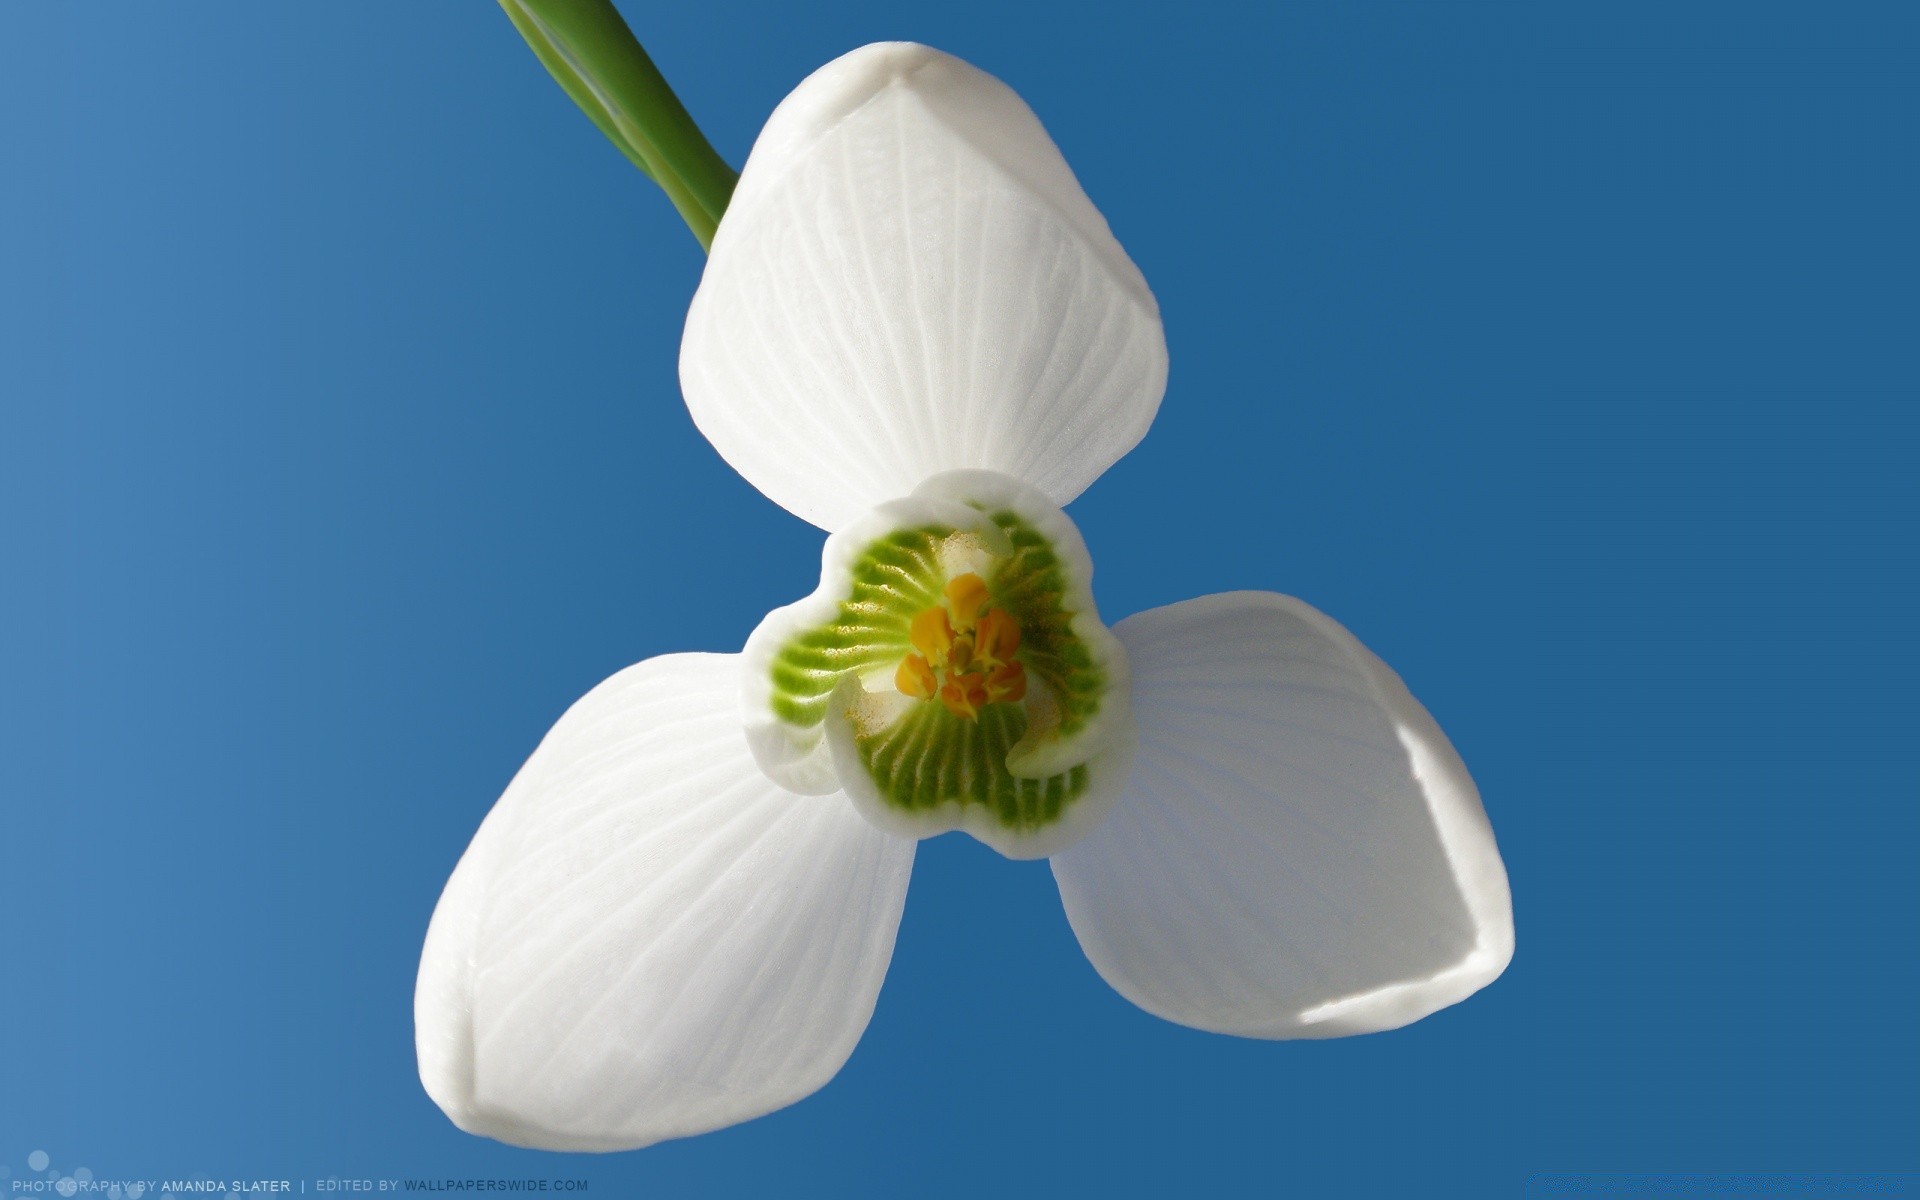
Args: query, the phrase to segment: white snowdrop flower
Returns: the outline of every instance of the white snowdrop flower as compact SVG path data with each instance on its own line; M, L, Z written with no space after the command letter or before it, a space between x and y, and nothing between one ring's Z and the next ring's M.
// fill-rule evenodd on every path
M747 1120L808 1096L840 1070L869 1021L892 951L917 839L960 829L1013 858L1050 857L1072 927L1101 976L1143 1009L1184 1025L1260 1038L1324 1037L1395 1028L1462 999L1500 974L1513 950L1507 879L1474 785L1448 740L1393 673L1342 627L1301 601L1260 591L1212 595L1102 625L1085 545L1062 508L1145 434L1160 403L1168 366L1156 301L1030 109L1000 81L917 44L880 44L852 52L815 73L778 107L759 137L720 227L684 333L680 377L696 423L730 464L777 503L829 531L818 589L766 618L737 655L673 654L620 671L564 714L491 811L447 884L426 938L416 995L417 1055L426 1090L461 1128L517 1144L575 1151L634 1148Z

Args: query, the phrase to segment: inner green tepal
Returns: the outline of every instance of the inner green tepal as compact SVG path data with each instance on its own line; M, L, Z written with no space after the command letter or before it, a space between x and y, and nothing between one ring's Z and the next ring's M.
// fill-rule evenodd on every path
M1009 553L981 552L977 535L938 522L894 530L869 542L850 562L850 589L831 620L792 637L773 658L771 704L778 719L801 730L821 725L837 689L850 674L864 689L853 737L859 760L884 803L905 813L929 813L952 803L987 811L1001 827L1022 832L1053 824L1089 784L1085 762L1039 777L1016 776L1007 763L1024 742L1071 737L1085 729L1102 708L1108 674L1074 630L1075 611L1065 606L1072 587L1050 541L1018 512L975 505L1003 533ZM977 589L985 582L985 600L963 594ZM994 649L1017 641L1010 653Z

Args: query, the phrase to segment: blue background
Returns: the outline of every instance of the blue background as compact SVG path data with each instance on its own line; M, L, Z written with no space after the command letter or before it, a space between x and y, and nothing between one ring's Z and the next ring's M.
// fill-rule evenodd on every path
M628 1155L555 1159L466 1137L443 1120L414 1078L409 1004L419 940L442 882L486 808L564 705L626 663L674 649L735 650L764 611L812 588L821 534L763 500L701 441L677 395L675 348L702 256L663 200L571 107L490 4L10 4L0 52L0 764L0 1160L18 1179L31 1149L104 1176L575 1176L602 1196L1193 1194L1517 1197L1534 1171L1918 1169L1914 563L1920 31L1898 6L1318 4L746 3L629 6L638 32L736 165L765 114L807 71L861 42L905 36L942 46L1002 76L1033 103L1161 298L1175 365L1163 413L1147 441L1076 504L1109 618L1208 591L1255 586L1299 594L1344 621L1400 671L1455 738L1481 785L1513 879L1520 947L1508 974L1472 1001L1397 1033L1324 1043L1257 1043L1199 1034L1146 1017L1103 986L1075 947L1045 865L1011 863L958 836L925 845L879 1013L846 1071L815 1098L746 1127Z

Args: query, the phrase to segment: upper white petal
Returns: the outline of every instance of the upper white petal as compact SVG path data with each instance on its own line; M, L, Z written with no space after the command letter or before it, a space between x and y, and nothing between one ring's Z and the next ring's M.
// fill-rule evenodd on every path
M901 914L915 843L876 831L840 796L796 796L769 783L750 757L738 720L738 656L687 654L648 660L602 683L563 716L483 823L441 896L423 950L415 1007L419 1071L430 1096L464 1129L519 1145L572 1150L625 1149L706 1131L770 1112L817 1090L843 1065L871 1016Z
M730 464L777 503L830 531L945 469L988 468L1025 480L1063 507L1145 434L1164 391L1167 362L1157 304L1029 107L1005 84L950 56L906 42L857 49L815 72L779 106L757 140L716 238L687 322L680 363L683 388L695 422Z
M1118 804L1099 829L1052 860L1069 919L1096 970L1129 1000L1166 1019L1217 1032L1272 1038L1336 1036L1399 1027L1464 998L1498 976L1512 956L1513 932L1507 878L1473 783L1445 736L1392 672L1342 627L1301 601L1269 593L1215 595L1139 614L1115 627L1131 658L1139 744L1132 775Z

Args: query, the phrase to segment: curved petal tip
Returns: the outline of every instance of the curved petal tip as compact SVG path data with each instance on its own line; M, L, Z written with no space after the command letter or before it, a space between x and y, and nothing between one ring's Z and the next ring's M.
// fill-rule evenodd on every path
M1328 1037L1398 1028L1467 997L1502 973L1513 952L1512 912L1506 874L1472 779L1444 734L1391 670L1342 627L1301 601L1267 592L1210 596L1137 615L1115 627L1132 658L1139 750L1126 790L1101 828L1052 860L1070 922L1097 971L1128 999L1158 1016L1197 1028L1263 1038Z

